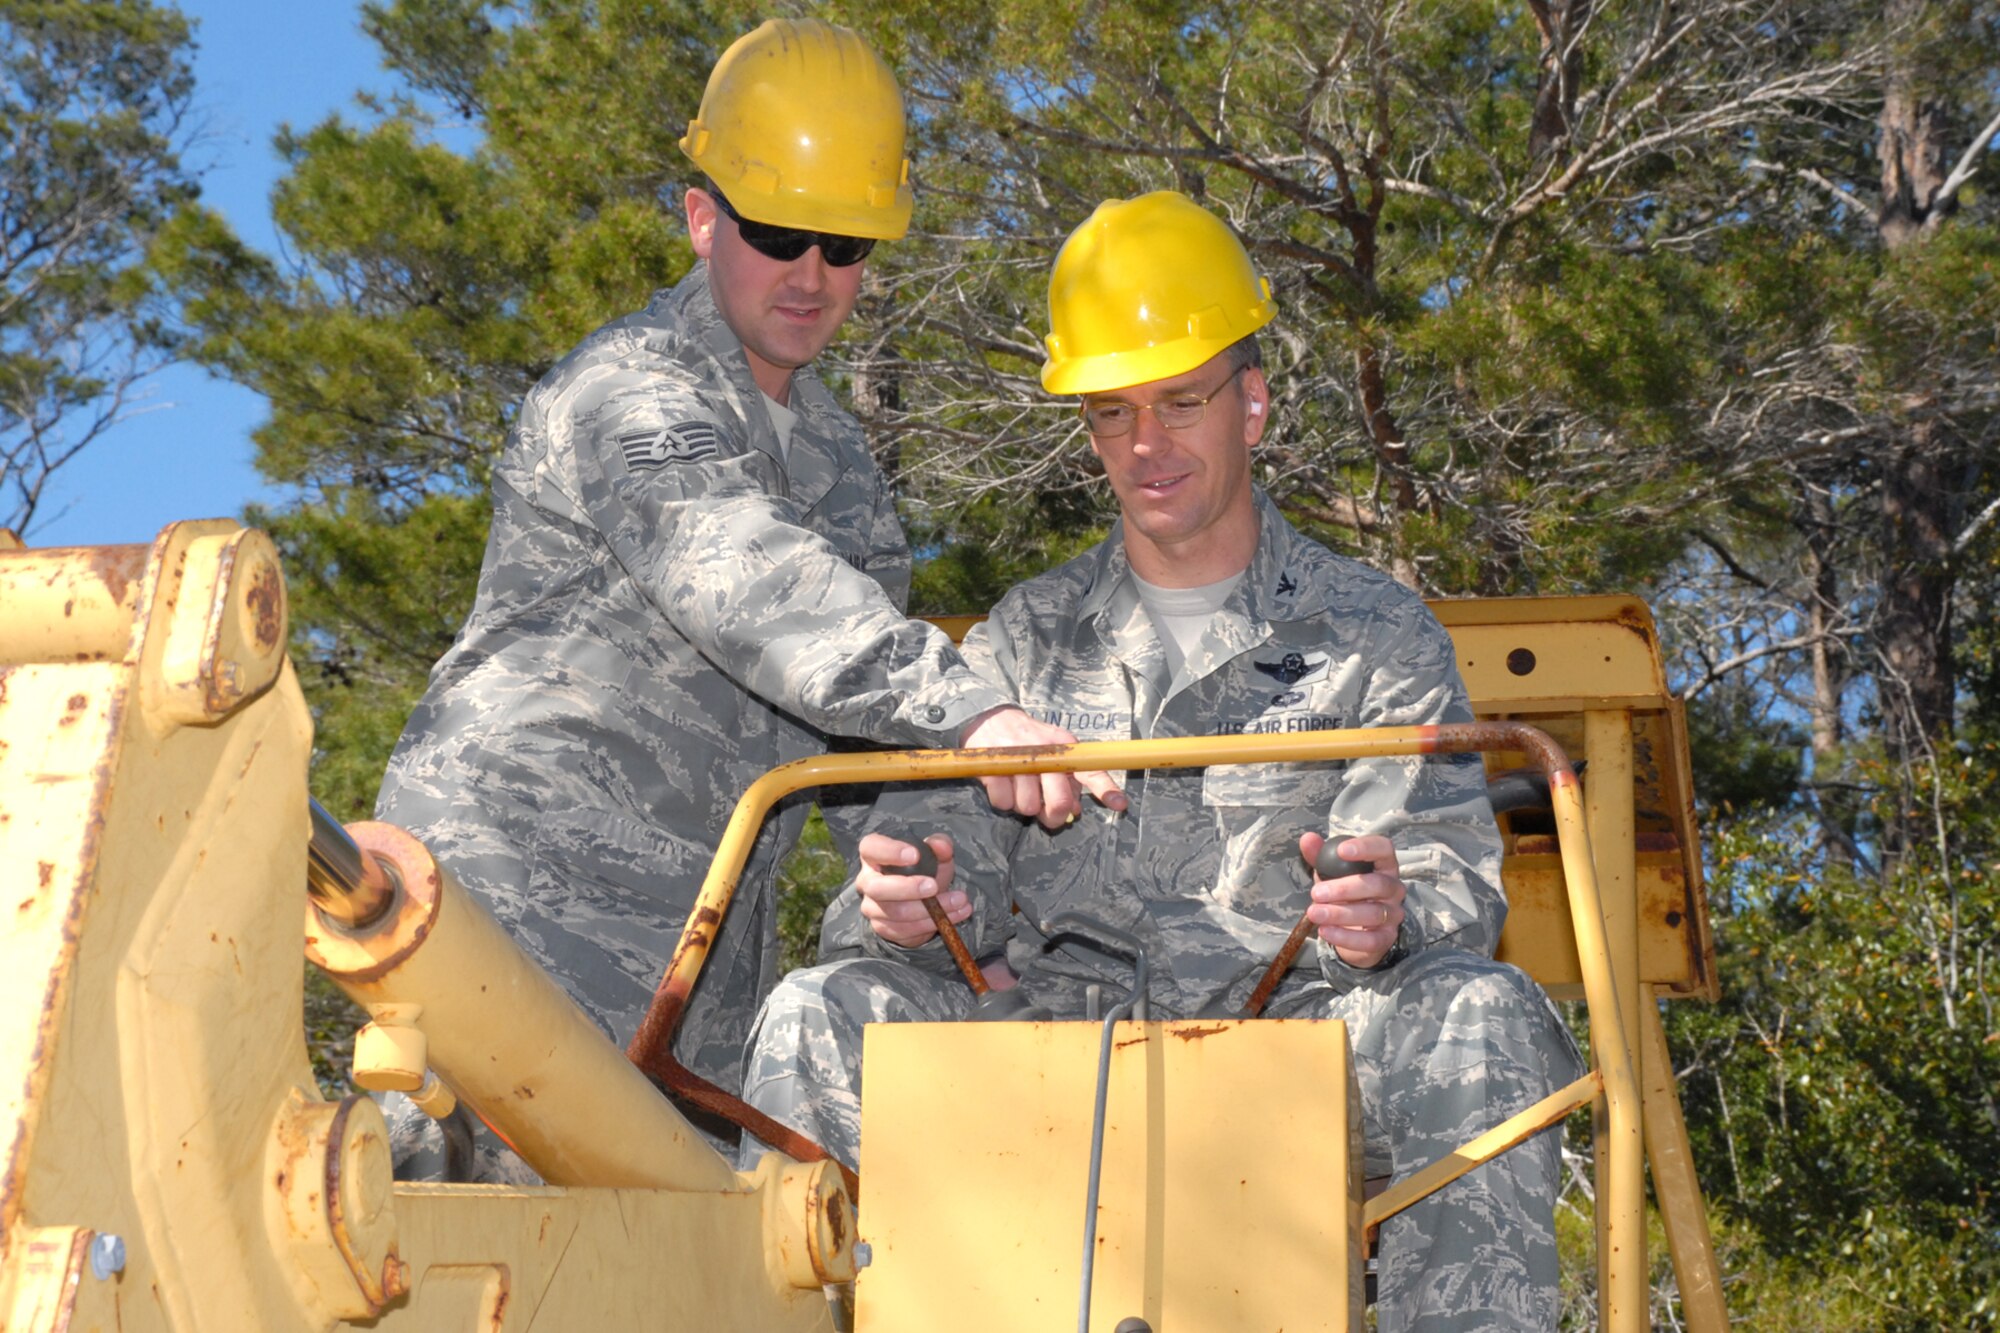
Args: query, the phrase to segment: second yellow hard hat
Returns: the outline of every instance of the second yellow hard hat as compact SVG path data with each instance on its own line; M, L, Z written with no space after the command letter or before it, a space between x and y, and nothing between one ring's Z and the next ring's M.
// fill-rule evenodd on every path
M712 69L697 117L689 126L679 146L710 178L743 217L773 225L879 239L896 239L906 233L912 209L903 104L894 76L884 61L856 32L815 20L771 19L732 44Z
M1271 321L1277 312L1268 281L1257 274L1244 247L1226 223L1182 194L1159 190L1128 200L1106 200L1070 235L1056 259L1049 290L1050 325L1041 383L1053 394L1078 394L1128 388L1185 373Z

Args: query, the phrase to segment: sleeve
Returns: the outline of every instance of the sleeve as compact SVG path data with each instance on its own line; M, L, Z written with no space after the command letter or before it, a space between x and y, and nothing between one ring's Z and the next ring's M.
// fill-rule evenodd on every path
M808 528L782 490L775 461L749 444L739 419L712 404L682 368L665 362L658 366L623 366L584 385L590 401L572 404L567 420L585 509L618 560L675 628L744 688L828 733L914 747L950 744L972 719L1008 701L970 670L938 629L907 618L883 586ZM876 549L884 519L879 502L870 519Z
M956 886L968 894L974 913L957 928L972 957L983 961L1003 954L1012 930L1011 859L1027 821L992 809L975 780L886 784L859 819L854 844L863 832L880 832L907 842L939 832L949 835L953 841ZM880 939L861 916L859 895L852 877L827 911L822 923L821 960L856 955L897 960L940 975L956 977L959 973L941 937L911 949ZM964 647L966 659L977 668L993 672L995 665L986 624L974 628Z
M878 469L873 472L871 490L872 507L866 521L868 533L868 552L861 570L882 587L892 603L900 610L907 611L912 583L912 557L890 485Z
M1350 763L1329 815L1329 837L1345 838L1367 833L1386 834L1396 845L1400 870L1407 887L1406 918L1395 950L1404 955L1431 948L1451 948L1492 956L1507 910L1499 884L1500 840L1485 787L1484 765L1479 754L1386 757ZM1415 596L1403 596L1379 609L1370 653L1373 667L1358 727L1412 726L1474 719L1449 635ZM1363 975L1322 941L1317 943L1323 974L1343 990Z

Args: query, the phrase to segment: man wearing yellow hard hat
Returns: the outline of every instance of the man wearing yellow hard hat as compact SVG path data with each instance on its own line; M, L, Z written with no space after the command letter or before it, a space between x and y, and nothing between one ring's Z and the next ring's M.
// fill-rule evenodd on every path
M1084 927L1047 932L1054 913L1079 910L1137 939L1151 963L1144 1001L1153 1019L1239 1013L1307 901L1319 935L1261 1009L1265 1017L1346 1019L1361 1091L1369 1175L1407 1175L1580 1075L1576 1048L1542 991L1523 973L1492 960L1506 906L1498 886L1500 844L1476 755L1134 773L1128 810L1049 830L991 813L952 788L886 790L860 846L863 871L829 913L824 964L786 978L761 1013L746 1074L746 1099L850 1163L858 1162L861 1029L867 1022L960 1019L975 1009L920 900L935 892L993 985L1058 1018L1084 1017L1091 987L1116 996L1132 986L1131 958ZM1122 515L1105 543L1010 592L964 643L965 657L1031 712L1095 740L1419 725L1473 720L1449 638L1414 592L1298 534L1253 483L1251 461L1271 414L1256 332L1276 316L1270 289L1229 227L1184 196L1162 192L1105 203L1067 239L1052 274L1044 387L1073 396ZM1382 1330L1553 1329L1557 1306L1553 1219L1560 1131L1550 1131L1466 1176L1383 1225L1379 1317ZM1307 870L1328 842L1355 866L1319 879ZM935 874L889 873L916 864L922 835L938 860Z
M908 746L1061 744L1070 734L1030 718L965 664L942 633L904 616L911 558L886 485L855 422L810 367L852 311L871 247L904 235L912 212L902 101L890 69L856 33L815 21L769 20L722 55L681 145L708 182L684 197L693 250L702 262L678 285L588 336L528 394L494 474L492 527L473 611L403 733L379 796L378 816L417 832L620 1045L630 1040L660 980L737 796L771 766L824 751L831 735ZM778 974L775 876L808 811L793 801L764 828L681 1028L682 1063L733 1091L749 1019ZM1074 780L1053 775L989 783L995 802L1060 823L1077 808ZM1104 776L1091 775L1099 796L1121 799Z

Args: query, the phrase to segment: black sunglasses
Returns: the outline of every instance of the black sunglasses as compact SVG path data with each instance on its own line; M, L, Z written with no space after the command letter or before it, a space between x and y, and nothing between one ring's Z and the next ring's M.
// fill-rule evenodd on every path
M749 246L764 256L782 262L795 261L817 245L824 260L830 267L846 267L859 263L868 256L875 244L875 239L777 226L743 217L719 191L711 191L711 196L720 210L736 222L740 235Z

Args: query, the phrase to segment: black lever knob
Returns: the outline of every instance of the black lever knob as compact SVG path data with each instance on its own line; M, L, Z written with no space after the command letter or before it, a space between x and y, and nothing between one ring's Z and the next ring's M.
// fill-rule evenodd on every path
M1329 839L1322 847L1315 861L1315 873L1320 880L1331 880L1374 871L1376 867L1372 862L1351 861L1336 854L1334 850L1339 840Z
M914 864L905 866L882 866L882 873L901 876L936 877L939 864L937 856L928 843L921 839L910 839L918 853L918 859Z

